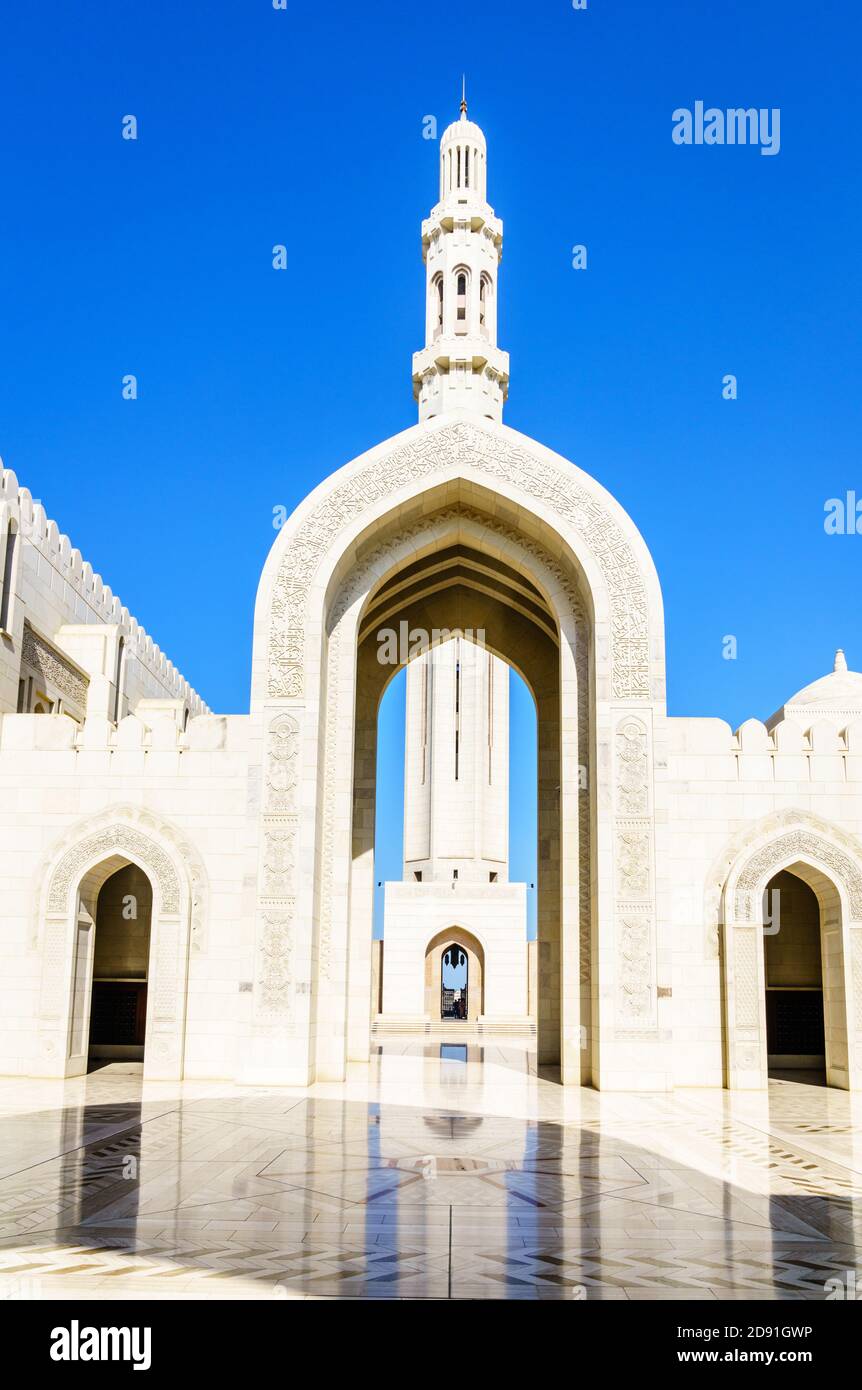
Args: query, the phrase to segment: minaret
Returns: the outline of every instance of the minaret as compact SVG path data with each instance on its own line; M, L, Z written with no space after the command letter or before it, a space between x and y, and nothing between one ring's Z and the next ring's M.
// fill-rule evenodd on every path
M420 421L460 408L500 421L508 392L509 356L497 347L497 304L498 270L502 252L502 224L487 202L486 142L482 130L467 118L466 96L462 94L460 117L445 130L440 145L440 200L422 224L422 243L426 272L426 321L425 348L413 355L413 395L418 402Z
M411 661L407 669L404 822L404 881L449 884L505 883L508 879L509 678L507 664L466 638L456 636Z

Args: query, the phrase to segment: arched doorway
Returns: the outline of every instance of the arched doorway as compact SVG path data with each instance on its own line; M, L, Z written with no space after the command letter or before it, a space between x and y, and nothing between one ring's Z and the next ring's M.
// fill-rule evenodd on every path
M141 807L116 805L69 828L38 873L40 896L40 1075L70 1077L86 1072L88 1065L94 976L99 986L127 986L124 1008L128 1020L135 1002L135 1019L145 984L144 1043L121 1041L113 1027L101 1047L145 1047L145 1078L163 1080L182 1079L186 1058L186 1011L190 952L203 947L207 887L204 869L194 849L172 826ZM102 899L102 889L123 870L131 870L110 885ZM99 939L98 919L109 928ZM118 947L130 948L133 939L135 948L124 956ZM100 943L100 961L96 962L97 939Z
M482 945L474 935L460 927L455 926L444 929L432 938L425 949L425 1015L433 1020L464 1021L476 1022L485 1012L485 955Z
M135 864L128 864L111 875L100 888L96 904L88 1056L90 1067L103 1061L143 1061L145 1048L152 904L152 887L146 874Z
M73 963L73 983L69 1038L69 1056L80 1060L81 1070L110 1061L143 1061L145 1047L153 894L149 877L137 864L114 856L93 867L83 878L78 893Z
M731 1088L765 1088L770 1071L823 1071L827 1085L854 1090L860 1085L862 1018L858 989L862 980L862 869L851 843L814 817L765 838L758 838L736 857L725 886L722 952L725 1035L726 1085Z
M814 890L800 878L785 869L773 877L767 885L767 918L764 930L767 1050L769 1073L789 1071L825 1072L824 998L822 964L820 908Z
M442 958L440 1015L442 1020L449 1019L466 1020L469 997L469 975L467 955L457 943L451 943L443 949Z

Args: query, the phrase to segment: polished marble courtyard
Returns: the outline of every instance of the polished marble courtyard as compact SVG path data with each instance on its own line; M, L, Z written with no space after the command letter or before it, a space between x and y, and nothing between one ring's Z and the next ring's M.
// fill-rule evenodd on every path
M216 1083L144 1083L135 1067L116 1064L69 1082L0 1080L0 1295L6 1298L743 1299L818 1299L858 1267L862 1227L862 1097L823 1087L817 1078L772 1079L768 1094L691 1090L666 1097L562 1089L551 1072L538 1075L529 1041L497 1039L461 1045L436 1038L392 1038L378 1044L370 1067L355 1067L346 1083L302 1090L237 1088Z

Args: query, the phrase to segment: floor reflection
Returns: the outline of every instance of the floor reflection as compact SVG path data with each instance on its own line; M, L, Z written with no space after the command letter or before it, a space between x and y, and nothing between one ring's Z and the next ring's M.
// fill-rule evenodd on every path
M685 1090L673 1096L612 1094L563 1089L537 1074L530 1042L483 1038L482 1045L386 1039L368 1068L356 1068L346 1083L303 1090L241 1089L215 1083L145 1084L139 1076L107 1067L69 1083L0 1080L0 1290L6 1297L505 1298L824 1298L827 1279L848 1279L862 1235L862 1116L859 1098L794 1077L773 1079L767 1094Z

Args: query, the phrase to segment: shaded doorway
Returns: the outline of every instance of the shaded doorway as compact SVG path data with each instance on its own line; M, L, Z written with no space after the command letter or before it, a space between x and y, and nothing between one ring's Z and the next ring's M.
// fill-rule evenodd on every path
M144 1057L152 902L152 887L146 874L135 864L127 864L108 877L98 893L94 923L93 964L90 1009L88 1062L91 1067L109 1061L142 1061Z
M765 964L768 1069L771 1075L794 1071L825 1075L826 1057L820 906L814 890L799 877L786 870L774 875L766 889Z
M455 942L443 950L441 976L441 1004L440 1013L441 1019L455 1019L466 1020L468 1016L469 961L466 952Z

